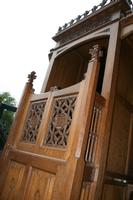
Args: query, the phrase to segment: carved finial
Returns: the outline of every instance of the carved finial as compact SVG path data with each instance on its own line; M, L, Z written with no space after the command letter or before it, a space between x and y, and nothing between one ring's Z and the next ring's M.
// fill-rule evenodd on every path
M96 59L98 57L99 53L99 45L94 45L92 49L90 49L89 53L91 56L91 60Z
M81 17L81 15L78 15L76 19L76 21L79 21Z
M62 29L60 26L58 29L58 31L59 33Z
M86 10L88 11L84 11L86 12L83 14L85 18L89 13L91 11Z
M64 30L66 28L68 24L66 22L63 27Z
M99 6L94 6L91 11L92 11L92 13L96 11L98 7Z
M73 18L70 22L70 24L71 26L74 22Z
M37 72L33 71L28 75L28 81L29 83L33 83L33 80L36 79L37 75L36 77L36 73Z
M132 11L133 9L133 4L132 0L127 0L127 1L131 8Z
M89 15L96 12L97 11L104 7L104 6L109 4L117 0L102 0L102 2L100 4L93 6L93 8L88 11L86 11L86 12L82 14L77 16L78 17L74 19L64 25L65 26L59 27L58 32L58 33L64 30L70 26L71 26L76 23L78 22ZM130 6L133 11L133 5L132 0L126 0Z
M103 0L100 4L101 8L107 3L107 0Z

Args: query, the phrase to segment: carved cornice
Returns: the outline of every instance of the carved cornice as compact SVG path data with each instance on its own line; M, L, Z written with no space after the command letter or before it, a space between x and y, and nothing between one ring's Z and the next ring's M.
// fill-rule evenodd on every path
M66 23L61 27L59 27L57 34L63 31L67 28L68 28L82 20L86 18L92 14L96 13L97 11L102 9L109 4L112 4L114 2L118 2L118 0L102 0L102 2L98 5L93 6L93 8L84 12L83 14L79 15L75 18L70 21L71 22ZM130 6L130 10L132 10L133 8L133 4L132 0L125 0L126 3ZM119 0L121 1L123 0Z
M130 0L103 0L98 6L94 6L90 11L86 11L84 14L80 15L76 18L67 23L62 27L60 27L57 33L53 38L56 42L59 42L59 45L62 46L72 41L80 38L96 30L114 22L116 19L116 17L118 21L121 17L122 16L113 17L113 13L116 13L116 11L121 10L122 13L124 13L131 10L133 6L132 5L132 1Z
M67 28L86 18L90 15L94 13L102 8L108 4L112 2L112 0L103 0L100 4L96 6L96 5L92 7L94 8L91 9L86 11L82 14L77 16L76 18L71 20L70 22L66 23L61 27L59 27L57 34L63 31Z
M70 33L64 36L66 37L60 37L59 42L60 40L60 45L63 45L73 40L80 38L80 37L85 35L97 29L111 21L111 15L106 15L108 16L102 17L101 18L94 21L95 20L91 20L84 22L83 23L83 24L76 27L75 28L73 31L69 32Z

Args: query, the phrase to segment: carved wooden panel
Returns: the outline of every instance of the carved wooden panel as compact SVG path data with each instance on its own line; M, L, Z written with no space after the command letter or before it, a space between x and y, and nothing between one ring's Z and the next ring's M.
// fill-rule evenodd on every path
M18 194L20 189L23 176L24 175L25 167L24 165L13 161L11 161L9 169L5 183L4 189L0 197L1 197L0 199L5 200L12 200L16 199L16 195Z
M40 125L42 118L42 117L46 103L46 100L42 101L40 101L32 102L30 106L26 120L24 127L22 138L22 141L26 142L35 143L36 141L37 136Z
M55 147L65 147L67 144L70 128L72 120L74 109L75 108L76 96L68 96L70 97L65 97L55 98L54 101L53 105L53 109L49 125L48 133L45 139L44 144Z
M51 199L52 191L55 179L55 175L49 173L35 168L32 171L32 173L30 182L26 197L26 199L39 200L49 200Z

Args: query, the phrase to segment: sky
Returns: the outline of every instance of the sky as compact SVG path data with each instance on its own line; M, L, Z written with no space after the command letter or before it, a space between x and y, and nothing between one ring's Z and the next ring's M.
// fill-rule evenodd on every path
M27 75L32 71L36 71L37 75L37 78L34 82L35 93L39 93L41 89L49 63L48 56L49 50L55 47L55 43L52 39L58 29L58 27L63 25L67 22L74 18L78 15L84 13L84 11L91 9L95 5L97 5L102 1L96 0L91 1L87 0L47 0L49 1L41 0L0 0L0 93L9 91L8 92L15 98L18 103L22 94L24 86L27 80Z

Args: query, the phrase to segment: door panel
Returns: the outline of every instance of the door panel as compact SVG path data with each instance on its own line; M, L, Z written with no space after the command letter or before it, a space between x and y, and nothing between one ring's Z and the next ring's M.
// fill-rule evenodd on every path
M55 179L55 175L38 169L33 167L31 176L29 186L27 189L28 191L28 195L27 193L26 198L27 200L29 199L33 199L37 200L41 199L44 200L42 199L46 200L44 199L50 200L51 198L53 187Z
M19 192L21 185L22 180L24 175L25 169L25 165L22 164L18 162L12 161L10 161L9 166L8 174L7 175L4 188L1 197L2 195L1 199L3 200L7 199L5 200L11 199L9 200L13 200L17 197L16 196Z
M45 199L50 200L52 197L52 193L55 181L59 175L59 168L64 168L65 166L66 154L70 154L70 151L68 151L69 141L69 136L72 138L71 128L72 124L72 119L74 118L74 114L76 107L76 100L77 100L80 87L80 83L76 85L59 91L53 91L48 93L37 95L32 95L30 100L29 107L23 126L17 137L15 144L10 150L8 154L8 159L11 160L7 178L5 182L5 187L3 191L2 199L8 199L8 194L10 199L17 199L21 193L22 195L21 199ZM13 184L17 186L13 188Z
M12 143L8 145L10 147L5 152L3 163L9 162L9 166L7 178L5 180L5 186L2 190L2 200L7 199L10 195L10 199L17 200L20 198L23 200L35 200L40 199L51 200L75 200L79 198L85 163L84 159L88 135L88 130L90 123L96 94L96 90L99 68L99 62L98 60L99 50L98 46L94 46L92 59L89 64L85 79L79 83L71 87L59 90L56 88L52 88L49 92L41 94L29 94L29 99L25 106L22 104L26 108L24 114L19 113L18 126L22 116L23 118L22 123L16 134L15 132L16 137ZM30 83L29 87L33 85ZM5 168L7 168L6 164L5 164Z

